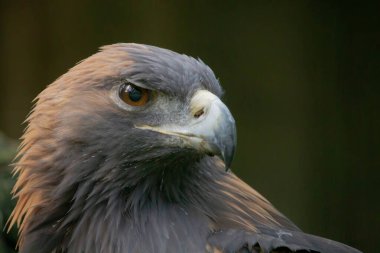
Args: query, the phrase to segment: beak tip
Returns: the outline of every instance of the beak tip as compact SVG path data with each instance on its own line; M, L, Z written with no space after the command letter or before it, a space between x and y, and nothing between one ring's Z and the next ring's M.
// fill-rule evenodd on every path
M226 160L224 161L225 165L225 169L226 171L230 170L232 162L232 159L228 160Z
M223 152L220 156L220 157L223 161L225 165L225 171L229 171L230 170L234 155L234 149L232 150L226 154Z

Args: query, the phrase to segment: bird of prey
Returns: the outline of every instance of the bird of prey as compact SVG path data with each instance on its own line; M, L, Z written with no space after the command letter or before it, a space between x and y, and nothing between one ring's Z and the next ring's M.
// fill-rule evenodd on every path
M28 124L22 140L14 170L18 178L13 190L17 203L9 222L10 227L17 224L19 228L19 249L21 253L116 253L179 252L183 253L252 252L293 252L354 253L359 251L340 243L305 233L272 206L270 202L232 173L230 169L236 143L236 132L234 119L226 105L221 101L222 89L212 70L201 60L153 46L137 44L116 44L102 47L99 52L82 61L59 78L38 95L35 105L27 120Z

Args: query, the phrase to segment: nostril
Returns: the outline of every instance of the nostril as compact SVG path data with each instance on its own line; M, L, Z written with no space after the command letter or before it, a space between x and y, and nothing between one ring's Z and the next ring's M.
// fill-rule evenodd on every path
M205 113L204 112L203 108L202 107L201 109L195 112L194 114L194 118L198 118Z

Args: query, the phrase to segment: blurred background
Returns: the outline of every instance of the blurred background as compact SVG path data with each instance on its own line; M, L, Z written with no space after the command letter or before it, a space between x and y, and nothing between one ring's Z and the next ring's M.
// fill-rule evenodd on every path
M232 168L234 172L269 199L274 205L305 231L343 242L367 252L377 252L379 246L380 222L380 144L380 79L380 25L380 2L320 1L98 1L81 0L73 1L37 1L1 0L0 8L0 142L0 231L13 205L8 194L12 184L7 164L11 161L16 145L24 127L22 123L31 108L33 98L49 84L80 60L96 52L99 46L119 42L135 42L155 45L200 58L212 68L226 91L224 100L235 116L238 132L238 149ZM9 235L0 237L0 253L8 253L15 242L15 230Z

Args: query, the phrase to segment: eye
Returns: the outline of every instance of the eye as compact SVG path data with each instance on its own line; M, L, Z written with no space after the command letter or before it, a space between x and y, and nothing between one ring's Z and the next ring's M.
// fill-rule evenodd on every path
M126 83L121 86L119 92L119 97L126 103L132 106L142 106L146 104L149 101L150 97L150 90L139 87L134 85L130 83Z

